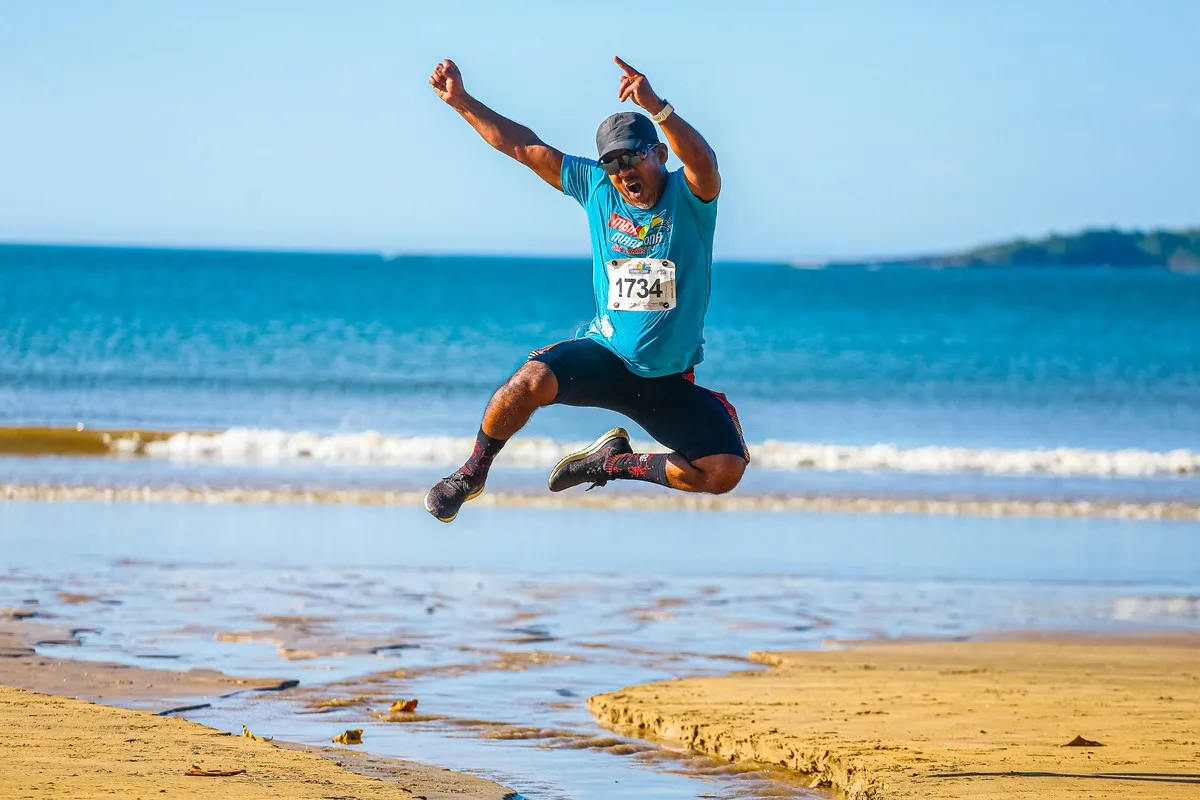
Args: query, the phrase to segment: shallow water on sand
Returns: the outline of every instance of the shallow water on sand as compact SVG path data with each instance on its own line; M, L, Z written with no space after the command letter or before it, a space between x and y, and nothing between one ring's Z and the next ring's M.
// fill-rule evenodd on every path
M1200 626L1200 524L1090 520L984 519L843 515L676 513L470 508L452 527L441 526L412 508L11 503L0 508L0 607L35 600L49 622L79 629L77 645L38 648L56 655L183 669L197 667L298 679L301 686L287 692L238 695L185 715L238 733L246 723L256 734L321 744L345 728L365 728L364 749L478 772L509 785L528 798L812 797L802 784L770 771L743 771L610 733L596 725L585 708L588 695L648 680L758 668L744 660L750 650L812 648L831 638L915 635L961 636L1002 628L1120 629L1135 625ZM417 715L388 718L378 713L405 696L421 699ZM330 700L354 702L321 709Z

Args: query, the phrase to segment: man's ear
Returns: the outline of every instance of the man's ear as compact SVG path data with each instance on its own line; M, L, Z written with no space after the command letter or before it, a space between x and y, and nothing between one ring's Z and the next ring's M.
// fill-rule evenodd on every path
M665 166L669 157L669 149L665 143L658 143L655 147L660 164Z

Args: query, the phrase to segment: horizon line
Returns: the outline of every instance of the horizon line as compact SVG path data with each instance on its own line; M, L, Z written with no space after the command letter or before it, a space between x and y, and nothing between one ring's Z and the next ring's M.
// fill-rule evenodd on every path
M536 254L513 252L435 251L345 248L347 249L293 247L272 245L172 244L145 243L14 240L0 239L0 247L131 250L166 252L194 252L295 255L316 255L374 257L386 260L405 258L480 258L562 260L591 260L590 252ZM714 259L714 263L777 264L818 264L833 263L832 259L823 261L821 257L806 256L798 258L750 258L738 257Z
M422 251L418 250L302 247L279 245L156 243L75 241L0 240L0 247L21 247L85 249L140 250L144 251L349 256L375 257L388 261L403 258L498 258L556 260L590 260L588 252L532 254L528 253L463 251ZM1134 227L1124 229L1112 225L1105 227L1085 227L1072 234L1052 230L1035 240L1024 234L977 244L963 249L920 253L835 256L808 254L769 258L725 257L713 259L713 263L776 264L800 267L874 265L899 265L915 263L930 259L951 257L991 247L1099 232L1116 232L1128 235L1140 235L1162 233L1195 234L1200 228Z

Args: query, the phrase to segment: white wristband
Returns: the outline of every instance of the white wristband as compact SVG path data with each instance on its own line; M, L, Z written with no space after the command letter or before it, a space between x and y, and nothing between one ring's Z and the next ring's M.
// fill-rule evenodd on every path
M665 102L664 107L655 115L651 116L651 120L656 123L661 123L671 116L674 110L672 105L668 102Z

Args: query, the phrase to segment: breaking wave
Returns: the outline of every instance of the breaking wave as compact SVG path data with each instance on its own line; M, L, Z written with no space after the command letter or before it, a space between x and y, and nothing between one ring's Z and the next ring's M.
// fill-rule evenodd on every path
M885 444L863 447L769 441L750 448L756 465L770 469L836 471L966 472L1021 475L1040 474L1071 476L1135 476L1190 475L1200 473L1200 453L1182 450L1163 453L1142 450L1094 451L1075 449L1019 450L978 450L938 447L904 449ZM470 455L473 439L435 436L391 437L372 432L342 435L321 435L270 430L237 429L215 434L182 433L144 445L146 455L178 459L230 461L287 461L303 459L333 463L455 466ZM508 466L549 467L566 455L586 445L586 441L560 442L544 438L516 438L505 447L504 462ZM638 449L661 449L650 443L639 443Z
M1164 452L1135 449L1115 451L1095 451L1073 448L1004 450L940 447L900 448L886 443L860 447L802 443L768 442L752 450L760 466L782 469L813 469L827 471L894 471L924 473L970 472L1003 475L1039 475L1113 477L1150 477L1200 474L1200 453L1182 449Z
M462 437L430 436L399 437L373 432L328 435L265 429L232 429L221 432L106 431L62 428L0 428L0 453L43 454L103 454L224 463L272 463L306 461L345 465L455 466L470 454L474 440ZM1142 450L1099 451L1070 448L1046 449L977 449L942 447L903 448L888 444L853 446L816 443L768 441L750 446L753 462L760 468L797 471L886 471L912 473L973 473L1003 475L1048 475L1068 477L1159 477L1200 475L1200 452L1182 449L1166 452ZM546 438L528 437L514 439L504 448L504 466L546 468L587 442L562 442ZM637 450L663 450L650 442L634 443Z

